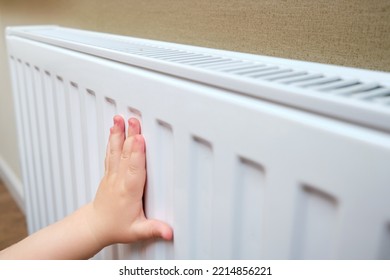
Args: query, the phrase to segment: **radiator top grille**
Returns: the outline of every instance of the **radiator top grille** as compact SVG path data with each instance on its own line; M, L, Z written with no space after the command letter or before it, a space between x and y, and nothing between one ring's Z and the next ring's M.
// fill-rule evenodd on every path
M270 64L250 62L244 60L221 57L164 48L152 46L131 46L134 48L127 48L126 52L136 55L192 66L219 72L231 75L236 75L252 79L257 79L279 83L314 90L320 93L332 94L340 96L353 98L364 101L374 102L388 106L390 106L390 87L382 85L376 82L364 82L357 79L347 79L343 77L293 69ZM120 51L122 49L115 49Z
M368 112L374 115L380 114L382 119L380 125L375 116L359 116L361 120L370 122L370 126L380 127L390 131L390 75L387 73L289 60L216 50L128 37L118 36L51 26L10 28L7 35L13 35L71 49L140 67L177 76L228 89L254 97L265 99L314 111L328 115L336 114L340 115L340 104ZM303 96L309 100L292 101L290 97L274 95L260 92L256 87L257 83L269 87L276 86L284 90L288 87L296 94ZM320 108L328 106L323 104L315 106L312 101L313 97L332 104L339 103L336 107ZM230 81L238 81L235 85Z

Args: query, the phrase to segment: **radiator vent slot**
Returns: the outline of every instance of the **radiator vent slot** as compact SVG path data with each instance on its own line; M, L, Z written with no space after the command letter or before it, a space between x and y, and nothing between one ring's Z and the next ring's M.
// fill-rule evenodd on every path
M358 80L354 80L346 79L325 74L280 67L268 64L252 63L242 60L187 52L171 49L166 49L159 47L146 46L133 49L138 51L132 53L140 56L162 60L174 63L183 64L224 73L231 75L237 75L252 79L257 79L289 85L307 89L314 90L319 93L330 93L337 96L348 97L363 101L374 101L379 104L390 105L390 88L377 84L362 82ZM154 51L146 51L152 49Z

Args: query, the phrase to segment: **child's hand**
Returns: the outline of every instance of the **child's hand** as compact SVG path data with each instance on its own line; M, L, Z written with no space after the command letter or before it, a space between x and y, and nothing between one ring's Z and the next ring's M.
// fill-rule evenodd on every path
M88 204L61 220L47 227L42 229L10 247L0 251L0 259L86 259L92 257L104 247L114 243L127 243L152 238L162 238L166 240L171 240L173 235L172 230L167 224L156 220L150 220L145 217L142 200L146 178L145 161L145 145L144 140L140 133L140 125L137 119L130 119L127 138L125 134L125 126L123 118L119 116L114 116L114 126L111 128L105 163L105 173L93 202Z
M138 120L134 118L128 120L128 132L126 137L124 119L120 116L114 116L114 126L111 128L105 163L105 174L101 182L95 198L90 207L88 220L91 230L97 241L102 247L115 243L127 243L152 238L162 238L166 240L171 240L173 235L172 229L165 223L156 220L146 219L143 208L143 196L146 177L145 160L145 145L143 136L140 133L140 124Z

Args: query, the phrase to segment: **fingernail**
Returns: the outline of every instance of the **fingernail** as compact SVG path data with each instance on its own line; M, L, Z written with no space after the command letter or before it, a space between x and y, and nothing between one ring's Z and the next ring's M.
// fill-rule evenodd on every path
M130 118L132 119L129 119L129 124L131 127L135 127L136 123L136 120L134 118Z
M115 115L113 119L114 125L117 125L119 121L118 117L119 117L117 114L116 117Z

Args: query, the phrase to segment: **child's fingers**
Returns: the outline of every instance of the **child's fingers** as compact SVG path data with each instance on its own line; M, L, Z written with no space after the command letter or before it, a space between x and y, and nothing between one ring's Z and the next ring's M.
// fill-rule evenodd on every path
M128 137L125 142L123 148L121 162L121 174L125 174L126 178L125 181L127 186L128 186L142 197L143 189L145 183L146 173L145 167L146 163L145 154L145 145L143 136L138 134L132 137Z
M130 118L128 121L128 137L132 137L133 136L141 133L140 123L138 119L134 118Z
M142 135L136 135L133 137L132 146L132 152L128 162L128 170L130 174L137 175L139 171L140 172L145 172L146 159L145 154L145 144L144 139Z
M121 157L121 164L125 170L128 166L130 162L130 158L133 151L133 147L134 137L140 133L140 125L138 120L134 118L132 118L128 120L128 135L125 141L124 142Z
M122 152L123 144L125 140L125 128L124 121L122 117L118 115L117 114L114 118L114 125L110 130L110 137L108 147L108 153L106 156L108 159L108 172L114 172L118 171Z

